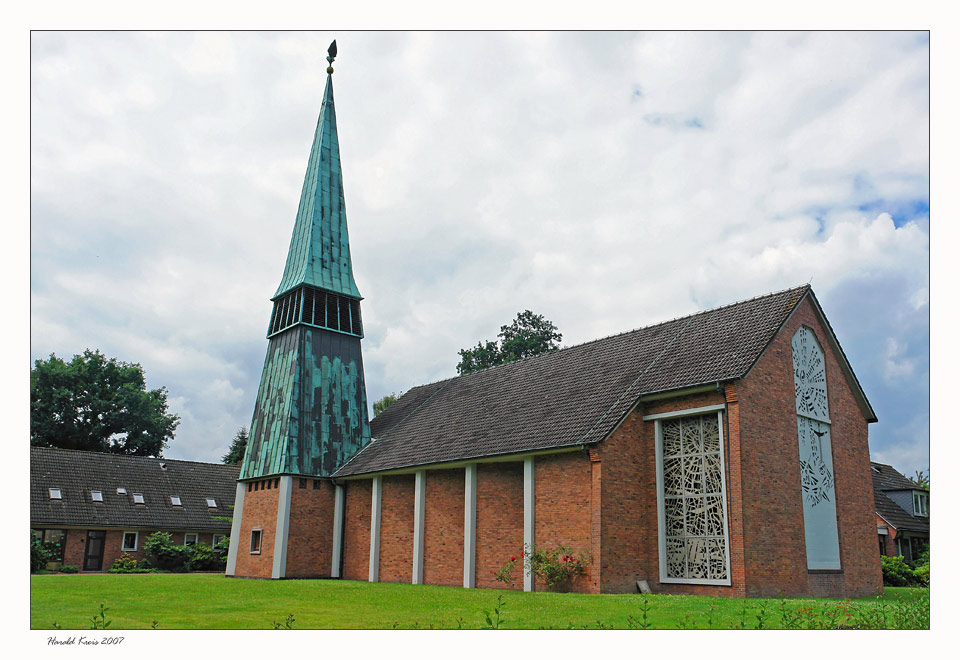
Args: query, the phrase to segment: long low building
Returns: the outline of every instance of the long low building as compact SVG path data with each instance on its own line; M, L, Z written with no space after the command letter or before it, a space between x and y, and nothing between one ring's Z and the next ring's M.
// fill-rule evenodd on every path
M50 448L31 447L30 509L31 527L36 537L60 551L53 559L55 565L75 565L83 572L106 571L124 552L139 560L145 557L143 546L145 539L155 531L170 532L173 543L188 545L201 542L212 546L230 533L238 466Z

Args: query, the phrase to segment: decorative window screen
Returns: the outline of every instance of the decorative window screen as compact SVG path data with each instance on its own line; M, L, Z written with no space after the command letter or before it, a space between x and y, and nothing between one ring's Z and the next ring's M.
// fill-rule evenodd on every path
M792 342L801 483L807 563L808 569L841 569L840 563L831 442L831 434L824 355L813 331L802 325L794 335Z
M719 411L707 414L658 420L658 449L657 453L659 473L661 582L730 583L721 417Z

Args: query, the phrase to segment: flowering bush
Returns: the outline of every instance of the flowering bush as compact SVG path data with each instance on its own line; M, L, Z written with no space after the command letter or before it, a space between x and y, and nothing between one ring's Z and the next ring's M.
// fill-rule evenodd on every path
M129 572L138 568L137 560L128 553L124 552L113 563L110 570L112 572Z
M592 561L590 554L585 552L577 553L562 545L551 551L547 551L535 545L532 550L528 547L521 553L519 559L515 555L495 573L495 579L508 584L512 579L512 571L519 561L527 562L532 575L542 577L549 591L568 591L574 578L586 574L586 568Z

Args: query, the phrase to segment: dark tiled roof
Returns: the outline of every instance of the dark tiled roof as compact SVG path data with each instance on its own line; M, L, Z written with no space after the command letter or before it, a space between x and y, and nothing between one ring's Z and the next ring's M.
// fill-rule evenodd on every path
M74 526L199 530L229 530L232 523L212 517L232 517L239 466L48 448L31 447L31 527ZM62 500L49 499L49 487L60 487ZM92 502L91 490L101 490L104 502ZM133 504L133 493L144 494L145 505ZM183 506L172 506L170 499L173 494L180 497ZM216 499L217 509L207 509L207 497ZM126 495L117 494L118 486L126 489Z
M929 519L915 516L904 509L886 495L885 491L902 490L916 490L916 485L899 472L889 465L871 462L875 505L877 513L892 526L900 531L930 532Z
M374 441L338 470L334 477L597 442L605 438L643 395L744 377L810 287L806 285L571 347L532 358L413 388L370 423Z

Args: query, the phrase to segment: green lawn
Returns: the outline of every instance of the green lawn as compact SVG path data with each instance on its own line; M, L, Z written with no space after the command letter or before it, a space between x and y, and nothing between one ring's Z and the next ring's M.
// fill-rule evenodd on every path
M478 628L486 625L483 609L493 611L499 595L504 598L501 628L636 627L643 624L643 595L597 595L540 593L326 580L293 580L275 581L232 579L212 574L99 574L95 575L36 575L31 577L31 628L53 628L55 622L65 629L87 629L103 601L112 629L150 628L154 620L160 629L243 629L272 628L274 621L282 623L292 613L295 629L336 628ZM834 600L737 599L659 595L648 596L647 622L654 628L757 628L760 615L765 628L781 628L781 608L786 607L789 627L841 627L867 623L867 627L879 627L881 618L864 618L883 613L887 627L929 627L929 600L925 589L887 588L882 598L857 599L851 603Z

